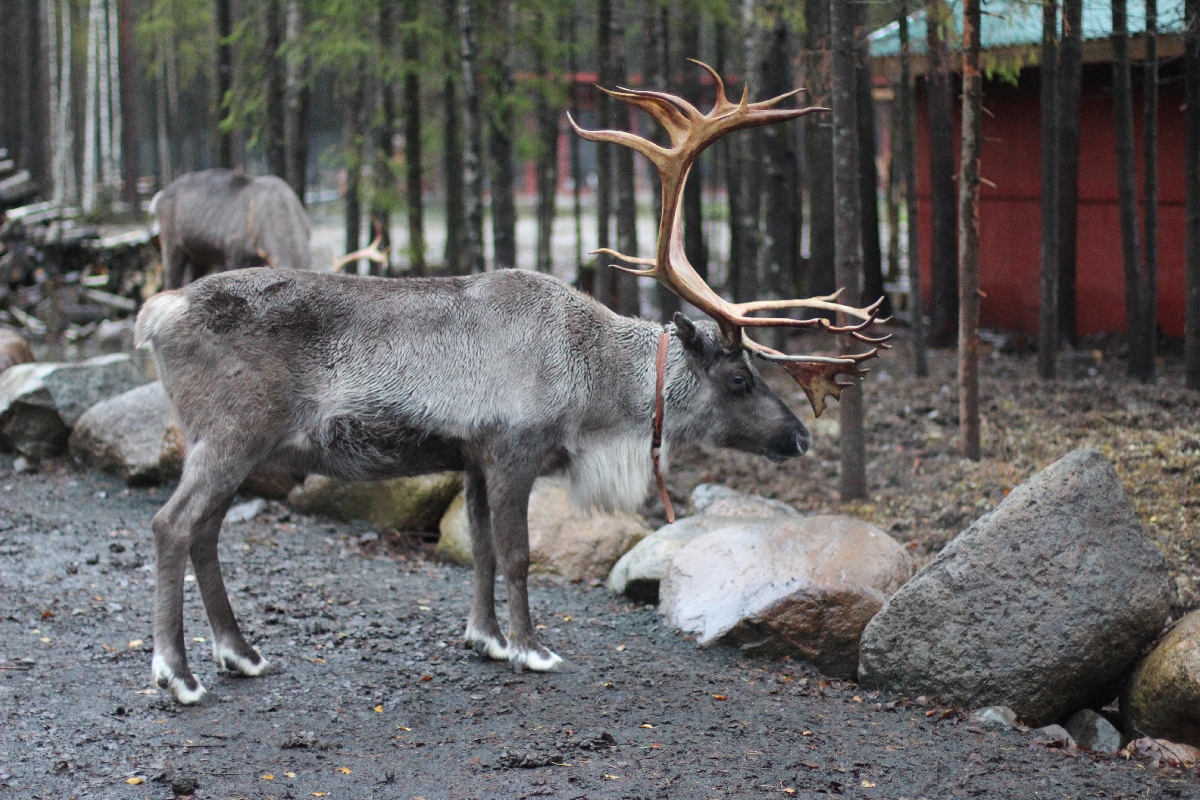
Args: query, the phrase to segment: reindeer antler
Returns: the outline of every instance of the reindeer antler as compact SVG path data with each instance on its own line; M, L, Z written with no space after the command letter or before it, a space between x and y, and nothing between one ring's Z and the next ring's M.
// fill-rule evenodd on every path
M843 385L834 380L840 374L857 378L865 374L859 363L875 356L891 335L873 338L865 332L878 321L882 298L862 309L836 302L841 291L823 297L731 303L720 296L699 276L686 257L682 235L682 197L689 170L702 151L728 132L790 120L814 112L829 111L822 107L775 109L777 103L803 90L799 89L762 102L748 103L748 86L737 105L728 100L720 74L704 63L689 58L713 77L718 94L713 109L706 115L678 96L655 91L599 89L612 97L644 110L665 128L671 139L670 149L628 132L611 130L585 131L567 114L573 129L585 139L626 145L652 160L661 176L663 201L655 259L629 257L606 248L597 251L646 268L636 269L611 265L634 275L652 277L715 320L728 347L748 349L766 360L781 362L806 393L817 417L824 411L826 396L839 397ZM781 327L813 329L843 335L876 346L866 353L831 358L815 356L787 355L751 340L744 332L745 327ZM750 316L757 312L791 308L808 308L863 320L858 324L833 325L824 317L801 319Z
M388 256L391 247L380 249L384 235L379 221L373 217L372 221L375 233L375 237L369 246L345 255L333 260L333 272L339 272L347 264L365 258L376 263L385 265L389 263Z

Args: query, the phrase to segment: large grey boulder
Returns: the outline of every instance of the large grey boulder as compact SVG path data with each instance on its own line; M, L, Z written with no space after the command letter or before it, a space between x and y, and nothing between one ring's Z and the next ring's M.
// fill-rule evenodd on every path
M1120 706L1125 728L1128 732L1157 737L1200 747L1200 611L1194 611L1182 618L1137 667L1127 684L1121 698Z
M837 515L797 518L751 519L699 536L676 554L660 586L661 606L669 624L695 634L699 646L725 643L768 656L794 655L809 660L827 674L839 678L853 677L858 663L858 641L864 626L886 601L912 574L912 561L905 549L882 531L861 520Z
M14 366L0 373L0 441L10 449L33 461L54 457L65 452L71 428L90 406L149 382L127 354L111 354L76 363L30 363Z
M561 575L573 581L604 579L617 560L651 532L641 516L625 513L608 513L580 510L571 503L566 482L553 478L542 478L536 482L529 498L528 525L531 570ZM443 560L467 566L472 566L469 526L463 495L459 494L443 518L437 552Z
M69 439L70 452L77 462L112 474L131 484L152 484L179 477L185 448L184 438L173 418L172 407L161 382L153 382L96 404L80 417Z
M1067 455L1013 490L995 511L976 521L891 598L863 632L858 680L865 686L930 697L948 705L1006 704L1023 719L1042 724L1054 722L1094 701L1104 702L1116 695L1116 684L1129 669L1143 646L1155 639L1168 614L1172 595L1165 560L1143 532L1122 485L1108 461L1095 449L1082 449Z
M345 521L365 520L379 526L401 530L421 530L435 527L462 486L461 473L444 472L426 475L375 481L342 481L319 475L310 475L288 495L288 502L302 512L331 516Z

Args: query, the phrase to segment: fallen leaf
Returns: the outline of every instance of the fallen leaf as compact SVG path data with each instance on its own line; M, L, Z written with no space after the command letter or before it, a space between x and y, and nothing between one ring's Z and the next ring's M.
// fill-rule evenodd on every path
M421 682L429 682L433 680L433 676L429 675L424 675L420 678Z
M719 701L725 701L728 699L727 696L719 694L712 694L712 699Z
M101 646L104 651L108 652L115 652L116 648L111 646L102 644Z
M296 774L293 772L285 772L284 775L288 778L295 778Z
M652 749L661 749L663 748L663 744L659 742L655 742L650 745L651 750Z
M815 735L812 731L808 730L804 730L803 732L802 730L802 736L808 736Z
M616 647L617 652L618 651L624 651L627 649L625 644L621 644Z
M610 689L614 688L614 684L610 682L608 682L603 684L604 689L605 688Z
M144 779L141 777L133 777L126 779L126 783L130 785L138 785L144 782Z
M861 783L862 787L867 788L872 788L876 786L876 784L869 781L864 778Z
M407 732L413 730L409 727L398 725L397 724L397 728L403 730Z
M261 777L262 780L274 780L274 776L275 775L267 773L269 774L263 774Z
M199 643L203 643L206 641L205 637L192 637L192 641L195 642Z
M49 637L41 637L40 636L39 641L43 643L49 643L53 640Z
M809 761L801 762L801 765L809 769L819 769L820 765L814 762Z
M347 767L340 767L336 769L342 773L348 775L352 773L351 769Z
M622 776L615 775L609 774L604 774L603 777L610 780L616 780L621 779Z
M373 710L377 713L381 713L384 711L384 707L381 705L376 705Z
M52 618L55 616L53 611L47 610L41 613L41 619L47 619Z
M128 648L136 648L141 647L144 643L142 639L136 639L128 642Z
M863 702L862 697L860 696L855 696L851 699L855 702L859 702L859 703Z
M654 726L650 724L643 724L639 727L646 729L652 729L656 726Z
M796 789L789 787L783 787L782 792L786 794L792 795L796 794Z
M311 795L315 797L323 797L327 796L327 792L312 792Z
M157 689L150 688L152 689L148 689L142 690L137 692L137 694L144 695L153 695L157 694Z

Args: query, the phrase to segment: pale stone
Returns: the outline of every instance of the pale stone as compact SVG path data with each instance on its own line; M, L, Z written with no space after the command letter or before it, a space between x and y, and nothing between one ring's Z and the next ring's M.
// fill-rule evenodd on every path
M1200 747L1200 611L1194 611L1182 618L1137 667L1121 699L1121 709L1125 730Z
M839 516L819 516L802 518L749 519L695 538L675 555L660 588L663 612L671 625L696 634L697 644L729 643L765 655L793 655L812 661L828 675L841 678L853 676L858 662L859 637L865 625L889 597L912 575L912 561L904 548L879 529L859 519Z
M431 528L437 524L461 487L461 474L455 471L420 476L376 481L345 482L318 475L310 475L288 495L288 502L303 513L325 514L345 521L366 520L377 526L402 530L419 530Z

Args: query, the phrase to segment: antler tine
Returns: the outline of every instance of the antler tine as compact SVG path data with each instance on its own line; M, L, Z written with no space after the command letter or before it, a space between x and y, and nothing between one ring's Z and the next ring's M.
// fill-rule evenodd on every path
M797 89L767 100L750 103L748 87L744 87L739 104L729 101L721 74L703 62L688 59L709 73L716 87L716 101L708 114L703 114L683 98L663 92L625 89L611 90L598 87L609 96L645 111L667 130L672 145L668 149L629 132L612 130L584 131L567 115L574 130L585 139L619 144L633 148L650 159L659 171L663 200L655 259L627 256L607 248L596 251L643 268L612 265L634 275L652 277L716 321L726 346L747 348L762 357L783 364L804 389L818 416L823 409L825 397L841 393L835 376L863 377L859 363L876 355L890 336L870 337L864 331L877 323L881 301L861 309L838 302L840 291L827 296L799 299L758 301L736 304L725 300L703 280L688 261L682 242L682 194L691 165L708 146L731 131L773 124L828 109L818 107L800 108L775 108L780 102L804 90ZM839 357L789 356L758 344L745 335L745 329L762 327L808 328L847 336L875 346L867 353ZM759 311L804 308L852 317L862 322L837 327L824 317L805 319L751 316Z
M376 236L369 246L337 258L333 260L333 272L340 272L345 265L363 258L382 264L387 264L390 247L380 249L383 239L383 234L378 224L375 224Z

